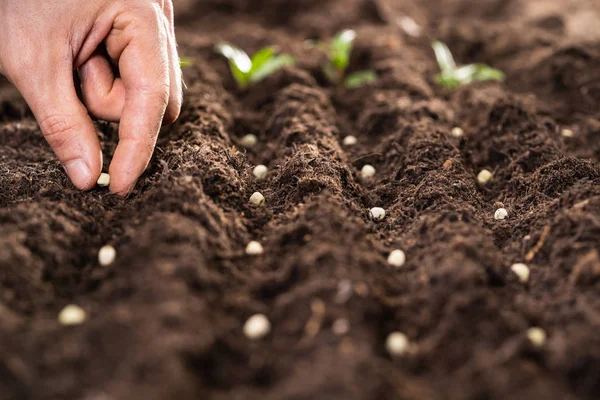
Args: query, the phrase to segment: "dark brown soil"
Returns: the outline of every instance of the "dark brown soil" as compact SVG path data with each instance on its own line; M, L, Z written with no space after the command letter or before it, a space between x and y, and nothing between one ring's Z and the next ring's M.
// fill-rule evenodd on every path
M181 120L164 130L151 165L132 196L124 201L100 189L81 194L70 185L21 98L5 83L0 90L0 399L418 399L599 399L600 384L600 3L588 0L378 0L203 0L176 1L181 52L195 61L185 72L188 88ZM432 82L437 67L427 38L408 37L394 21L407 14L421 24L427 37L438 37L449 44L459 62L486 62L508 73L506 83L481 83L448 95ZM320 55L302 45L306 38L326 38L341 28L356 28L359 38L353 61L354 69L375 68L382 79L364 89L344 90L328 86L319 72ZM224 39L251 51L272 43L300 59L298 65L279 72L246 93L237 92L224 60L213 53L212 45ZM251 341L242 334L243 321L256 312L268 315L273 331L263 340ZM409 355L391 358L384 348L385 337L394 330L406 333L414 345ZM57 313L69 302L82 306L90 317L84 325L66 328L57 322ZM112 124L97 123L107 157L115 149L116 131ZM119 256L111 267L98 266L97 250L108 242L116 247ZM547 344L537 349L527 340L525 331L535 325L548 332ZM394 248L405 249L408 263L399 270L387 266L386 256ZM521 284L509 266L525 261L531 269L530 282ZM266 252L257 258L244 255L245 244L254 239L262 241ZM270 166L269 180L258 184L250 171L259 162ZM376 180L365 184L357 175L366 162L377 167ZM248 153L238 145L246 133L256 133L261 143ZM340 317L350 321L350 332L339 337L332 332L332 323ZM484 167L494 172L493 185L479 187L475 176ZM258 189L267 197L262 210L249 206L248 197ZM376 205L387 209L383 222L371 222L367 211ZM493 215L501 202L509 213L507 220L495 222ZM358 146L347 148L340 143L347 134L358 136ZM338 291L350 281L353 289L350 299L340 298ZM455 125L466 131L462 140L449 135ZM562 137L562 128L572 128L575 137Z

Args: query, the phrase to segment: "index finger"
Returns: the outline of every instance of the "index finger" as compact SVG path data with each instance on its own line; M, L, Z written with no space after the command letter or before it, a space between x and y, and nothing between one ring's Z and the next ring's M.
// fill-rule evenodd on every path
M143 173L151 158L169 99L170 94L167 41L167 34L163 20L165 16L160 8L152 4L145 3L137 9L119 14L115 19L112 30L106 40L107 51L111 58L118 60L119 70L125 91L125 100L119 128L119 141L109 169L111 180L110 191L124 196L133 189L138 178Z

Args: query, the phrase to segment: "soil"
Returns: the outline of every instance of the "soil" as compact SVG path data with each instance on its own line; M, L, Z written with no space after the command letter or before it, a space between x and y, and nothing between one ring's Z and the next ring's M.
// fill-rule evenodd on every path
M600 3L587 0L397 0L256 0L175 1L181 54L194 59L185 72L187 91L181 119L163 131L152 163L130 198L120 199L99 188L83 194L72 187L42 136L24 101L6 82L0 88L0 399L460 399L597 399L600 392L600 27ZM377 70L380 80L361 89L346 90L329 86L320 72L321 54L304 46L305 39L326 38L346 27L359 32L351 68ZM213 52L213 44L226 40L251 52L270 44L296 56L299 64L281 71L244 93L237 90L224 60ZM485 62L507 73L506 83L479 83L447 94L433 82L437 68L429 43L433 36L447 42L460 63ZM256 312L268 315L273 329L266 338L252 342L242 334L243 322ZM56 321L60 309L74 302L89 314L85 324L67 328ZM391 358L384 345L388 333L403 331L412 342L408 354ZM115 125L97 122L107 165L117 140ZM117 248L117 261L107 268L98 265L97 250L107 242ZM422 37L410 37L396 22L407 14L423 27ZM387 254L398 247L406 252L407 264L398 270L386 265ZM528 327L543 327L549 339L537 348L526 337ZM509 267L523 261L531 268L531 279L523 285ZM260 240L266 249L262 256L248 257L243 249L250 240ZM268 180L256 183L251 168L259 163L270 167ZM241 136L256 133L260 143L248 152L239 145ZM360 180L360 168L368 162L378 170L372 182ZM247 200L257 189L266 196L266 207L253 208ZM478 185L475 175L485 167L495 176L489 186ZM387 211L383 222L371 222L368 210L378 205ZM341 318L348 320L350 330L341 336L332 331L333 322ZM497 222L493 216L500 203L508 210L508 218ZM359 144L350 148L340 144L346 135L356 135ZM450 135L456 125L465 129L462 139ZM571 138L560 134L565 127L574 131Z

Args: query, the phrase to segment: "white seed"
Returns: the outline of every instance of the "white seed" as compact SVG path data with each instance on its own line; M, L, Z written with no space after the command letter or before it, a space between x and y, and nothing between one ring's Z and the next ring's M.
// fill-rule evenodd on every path
M69 326L78 325L82 324L87 318L85 311L80 307L72 304L68 305L62 309L58 316L58 320L61 325Z
M347 279L342 279L338 284L337 288L337 292L335 298L335 302L338 304L343 304L347 302L351 298L353 293L353 289L352 282Z
M264 165L257 165L253 170L253 174L257 180L264 180L267 176L268 172L268 168Z
M493 175L489 170L485 169L482 169L477 176L477 180L481 185L485 185L493 179Z
M352 146L356 144L357 144L357 138L354 136L350 135L343 138L343 145L346 146Z
M249 200L251 204L255 205L256 206L261 206L265 203L265 199L263 195L259 192L254 192L256 193L253 193Z
M256 145L258 141L258 138L253 134L247 134L240 140L240 144L244 147L246 148L250 148Z
M376 169L371 165L367 164L363 166L361 170L361 176L363 180L367 180L373 178L376 172Z
M567 137L569 138L574 137L574 131L570 129L566 128L561 130L561 134L563 137Z
M388 352L393 356L398 356L403 355L407 351L409 346L409 342L408 338L404 333L398 332L394 332L389 334L386 340L385 346Z
M464 135L464 131L462 128L458 127L454 127L451 131L452 136L458 138L462 137Z
M384 219L386 214L384 209L379 207L375 207L370 210L370 215L372 219L376 220L380 220Z
M265 337L270 332L271 326L270 322L266 316L262 314L255 314L248 319L245 323L243 327L244 335L248 338L252 340L257 340Z
M389 255L387 259L388 264L393 266L397 268L401 267L405 264L406 258L404 251L397 249L392 251Z
M259 255L263 253L264 251L263 247L261 243L257 241L252 241L247 244L246 249L246 253L249 255Z
M547 336L546 332L542 329L538 327L532 327L527 330L527 336L528 338L534 346L539 347L543 346L545 344Z
M97 185L101 187L108 187L110 184L110 175L106 173L101 173L100 176L97 181Z
M338 318L340 319L336 319L332 325L332 329L333 333L339 336L341 336L345 334L349 331L350 327L350 324L348 320L344 318Z
M529 267L525 264L521 263L516 263L511 266L511 270L517 275L521 283L526 283L529 279L530 275L530 271Z
M109 266L115 261L117 253L115 248L113 246L109 245L105 245L99 250L98 255L98 260L101 266Z
M508 214L507 210L504 208L500 208L496 210L494 214L494 219L497 220L504 220L506 217L507 219Z

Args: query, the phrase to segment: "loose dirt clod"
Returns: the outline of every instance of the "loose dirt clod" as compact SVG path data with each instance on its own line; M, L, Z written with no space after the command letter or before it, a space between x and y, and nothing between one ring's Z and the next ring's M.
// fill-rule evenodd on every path
M106 173L101 173L100 176L97 181L97 185L101 187L108 187L110 184L110 175Z
M364 180L368 180L374 177L376 171L374 167L371 165L367 164L362 167L361 172L361 178Z
M527 330L527 336L533 345L537 347L541 347L545 344L547 336L546 332L542 328L536 327L532 327Z
M507 218L508 214L507 210L504 208L500 208L496 210L494 214L494 219L497 220L503 220Z
M265 204L265 199L263 195L259 192L254 192L256 193L253 193L249 200L251 204L255 205L256 206L261 206Z
M117 253L115 248L113 246L109 245L105 245L99 250L98 255L98 260L101 266L109 266L115 261Z
M267 176L268 172L268 168L264 165L257 165L253 170L253 174L257 180L264 180Z
M250 242L249 242L246 248L246 253L249 255L259 255L263 253L264 251L263 247L261 243L257 241L252 241Z
M255 146L257 144L258 140L257 136L253 134L248 134L243 137L240 141L241 146L245 147L246 148L251 148Z
M370 215L373 220L381 220L385 218L386 213L384 209L380 207L375 207L370 210Z
M409 342L408 338L404 333L400 332L394 332L389 334L386 340L385 345L387 351L393 356L400 356L406 353L409 346Z
M405 264L406 258L404 251L397 249L392 251L389 255L387 259L388 264L393 266L397 268L401 267Z
M485 169L484 169L479 172L479 173L477 177L478 184L485 185L492 181L493 177L493 175L489 170Z
M83 323L87 317L85 311L80 307L76 305L72 304L64 307L61 311L58 316L58 320L61 325L68 326L79 325Z
M526 283L529 279L530 275L530 271L529 267L525 264L521 263L516 263L511 266L511 270L517 275L521 283Z
M255 314L248 319L244 324L243 329L244 335L248 338L252 340L258 340L263 338L268 335L271 329L271 324L268 318L263 314Z
M343 138L343 145L346 146L352 146L357 144L357 138L354 136L350 135Z

